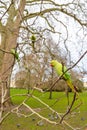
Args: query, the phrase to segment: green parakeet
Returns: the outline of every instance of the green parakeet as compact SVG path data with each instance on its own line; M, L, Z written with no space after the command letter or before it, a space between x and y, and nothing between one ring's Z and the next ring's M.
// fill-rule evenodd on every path
M19 63L19 55L15 49L11 49L11 54L14 55L14 56Z
M36 39L36 37L37 36L33 35L29 38L31 38L32 43L35 43Z
M68 69L56 60L52 60L50 63L50 65L54 68L58 75L59 76L60 76ZM67 71L63 76L63 78L66 82L69 87L71 88L73 92L77 93L75 88L72 82L72 80L70 75Z
M31 43L32 48L35 52L35 48L36 36L35 35L32 35L30 38L32 42Z

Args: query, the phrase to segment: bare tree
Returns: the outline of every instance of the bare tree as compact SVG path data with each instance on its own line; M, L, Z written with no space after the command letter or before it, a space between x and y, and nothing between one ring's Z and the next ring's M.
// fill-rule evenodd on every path
M6 3L1 2L2 6L4 5L4 7L2 11L3 13L2 12L0 23L1 33L0 31L1 37L1 46L0 44L1 51L0 49L1 57L0 75L1 79L0 88L0 93L1 97L2 97L0 102L3 104L4 102L4 99L9 96L9 88L10 84L9 83L12 70L14 63L14 59L13 55L10 54L12 53L7 53L4 51L8 51L10 52L12 48L16 49L17 45L17 40L19 31L19 27L21 23L22 18L25 5L25 0L23 1L21 1L19 5L18 10L15 9L15 3L14 1L10 1L9 3L9 7L8 8L6 7ZM5 26L3 22L5 15L7 15L8 13L8 16L6 18L7 22L6 20L5 23L6 21ZM9 102L6 102L5 104L9 105ZM6 8L8 9L4 11L6 12L3 12L5 8ZM21 11L21 15L20 13ZM15 21L14 19L15 17Z

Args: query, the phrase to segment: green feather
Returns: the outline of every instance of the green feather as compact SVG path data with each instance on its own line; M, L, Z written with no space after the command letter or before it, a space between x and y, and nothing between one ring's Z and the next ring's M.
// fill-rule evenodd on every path
M11 51L11 54L15 55L15 49L11 49L10 53Z
M14 56L19 63L20 59L19 61L19 55L15 49L11 49L11 54L14 55Z
M63 73L68 69L56 60L52 60L50 63L53 68L54 66L54 68L59 76L63 74ZM63 76L64 79L66 80L71 79L70 75L67 71Z

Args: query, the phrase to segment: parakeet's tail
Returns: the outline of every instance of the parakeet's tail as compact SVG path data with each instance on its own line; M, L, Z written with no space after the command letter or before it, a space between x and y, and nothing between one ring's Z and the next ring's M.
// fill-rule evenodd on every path
M73 92L77 93L77 92L74 86L71 81L72 80L66 80L67 85L71 88Z

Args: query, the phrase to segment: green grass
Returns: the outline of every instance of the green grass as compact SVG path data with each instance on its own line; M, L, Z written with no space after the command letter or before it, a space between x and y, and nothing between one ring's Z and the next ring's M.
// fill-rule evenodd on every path
M37 124L41 119L35 115L29 116L31 117L26 118L22 116L18 117L17 115L12 113L6 118L0 127L0 130L19 130L53 130L53 129L57 130L61 130L65 129L61 126L63 125L54 125L50 124L45 121L42 122L44 122L43 126L38 126ZM64 92L53 92L52 99L49 99L49 92L43 93L43 94L37 91L35 91L34 90L33 95L37 97L43 101L56 111L60 113L62 113L66 112L67 108L67 100L66 96ZM80 97L83 103L79 108L75 110L76 114L71 116L72 115L68 115L66 118L66 121L74 127L80 127L84 126L87 122L87 93L85 92L81 93L80 92ZM45 117L50 118L49 115L53 115L51 114L53 113L42 104L38 101L31 97L28 97L30 98L26 101L26 105L27 104L34 109L36 109L40 108L42 110L39 113ZM16 104L16 106L22 103L27 97L28 96L20 96L18 95L11 98L11 99L15 107ZM27 90L25 89L11 89L10 92L11 96L15 95L16 94L27 94ZM20 111L23 113L27 114L27 115L32 113L23 107ZM77 100L73 107L74 108L80 103L80 102L81 101ZM71 102L73 97L73 93L69 93L70 101ZM70 130L71 129L66 126L66 130ZM59 119L58 119L54 121L59 121ZM84 130L84 128L80 129L83 130Z

